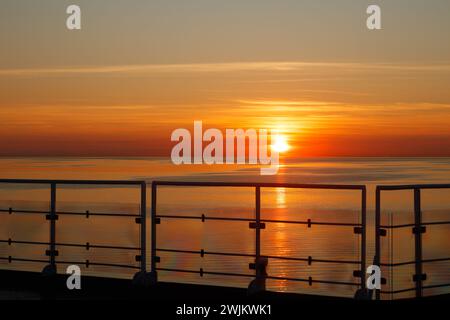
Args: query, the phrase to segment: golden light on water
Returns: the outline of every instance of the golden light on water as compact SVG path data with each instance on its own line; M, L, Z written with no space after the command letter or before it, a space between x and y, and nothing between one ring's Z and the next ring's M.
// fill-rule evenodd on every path
M286 189L284 188L276 188L276 200L277 208L286 208Z

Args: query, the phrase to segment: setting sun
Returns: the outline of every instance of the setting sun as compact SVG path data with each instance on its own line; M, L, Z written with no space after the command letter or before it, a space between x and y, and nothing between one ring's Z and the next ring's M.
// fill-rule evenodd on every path
M286 152L288 149L289 151L289 145L285 136L281 135L277 135L274 137L274 141L271 147L272 147L273 150L279 153Z

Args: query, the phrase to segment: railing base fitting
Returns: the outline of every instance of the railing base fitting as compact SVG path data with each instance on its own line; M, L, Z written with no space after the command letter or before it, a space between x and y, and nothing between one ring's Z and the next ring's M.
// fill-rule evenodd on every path
M49 277L56 276L57 272L57 270L56 265L48 265L44 267L42 271L42 275L45 277Z
M266 278L264 277L260 277L253 279L250 283L247 290L247 295L249 296L253 295L266 291Z
M148 287L156 285L157 281L157 273L155 272L144 272L140 271L135 274L132 281L133 285L139 287Z
M355 292L354 299L359 300L372 300L373 293L372 290L366 289L359 289Z
M256 277L250 283L248 287L247 293L248 295L252 295L256 294L260 292L266 291L266 283L267 271L266 271L268 263L268 258L266 257L260 257L256 259L254 264L251 264L251 269L255 269L256 273Z

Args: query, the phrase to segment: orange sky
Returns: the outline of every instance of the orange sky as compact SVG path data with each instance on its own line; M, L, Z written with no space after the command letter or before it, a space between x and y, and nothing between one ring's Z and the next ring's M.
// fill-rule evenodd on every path
M239 1L226 3L201 1L203 10L188 6L183 1L171 3L155 0L151 7L146 1L129 7L117 2L106 10L99 3L80 1L85 18L82 31L73 33L64 29L64 3L46 2L31 9L17 2L10 2L1 9L0 20L9 26L0 28L0 40L9 45L0 54L0 155L85 156L170 156L170 133L180 127L192 129L194 120L203 120L204 127L274 129L285 133L292 147L286 156L450 156L450 46L448 40L450 24L445 13L450 7L449 2L439 2L424 11L420 1L408 1L408 12L403 11L403 0L383 5L388 14L383 30L371 33L364 26L365 5L344 0L339 7L331 0L318 5L316 1L260 1L257 7ZM419 12L426 23L418 29L412 24ZM15 19L19 11L23 17L33 16L33 20ZM110 24L120 18L121 26Z
M450 94L442 80L450 77L450 66L444 65L435 66L362 64L282 63L230 63L216 64L127 66L105 70L94 68L81 69L11 70L1 72L3 104L0 113L3 123L0 129L1 155L167 155L171 152L170 133L177 128L184 127L192 130L193 120L202 120L205 127L273 129L283 132L293 147L289 154L295 156L450 156L450 105L444 102ZM427 96L431 102L419 102ZM427 81L435 82L432 87Z

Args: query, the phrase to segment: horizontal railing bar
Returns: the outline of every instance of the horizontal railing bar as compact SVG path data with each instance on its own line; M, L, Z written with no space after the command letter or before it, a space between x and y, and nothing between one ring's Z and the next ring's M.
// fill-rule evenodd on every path
M352 185L330 184L306 184L284 183L261 183L231 182L200 182L154 181L152 182L156 185L177 186L197 186L250 187L260 186L259 187L275 188L279 187L290 188L332 189L360 190L365 189L365 185ZM48 179L0 179L0 183L34 184L65 184L110 185L141 185L147 181L129 180L64 180L58 179L54 180ZM377 186L377 189L382 190L393 190L416 189L433 189L450 188L450 184L419 184L415 185L385 185Z
M104 263L89 262L89 266L97 266L116 267L127 268L136 269L140 269L140 266L124 265L122 264ZM0 260L23 262L49 263L48 262L48 260L32 259L24 258L4 257L0 257ZM56 261L57 264L69 264L82 265L86 265L86 261Z
M85 215L94 216L99 216L120 217L142 217L138 214L114 213L94 212L83 212L63 211L56 211L56 214L63 215L68 215L87 216ZM0 212L6 213L10 213L37 214L50 214L50 211L30 210L19 210L11 209L13 210L5 209L0 209Z
M66 184L78 185L82 184L91 185L140 185L147 182L143 181L131 180L61 180L39 179L0 179L0 183L24 184Z
M381 266L391 267L395 267L400 266L414 264L417 262L415 261L406 261L408 262L390 263L380 263ZM450 257L445 257L447 258L442 258L426 259L418 260L418 262L426 263L441 262L446 261L450 261Z
M380 263L380 266L390 267L394 267L408 265L415 264L415 261L406 261L408 262L391 263Z
M211 220L234 221L239 221L252 222L256 220L253 218L238 218L222 217L194 216L188 215L190 216L176 215L156 215L157 218L180 219L204 220ZM362 226L362 224L356 223L348 223L326 222L303 221L285 220L261 219L260 220L261 222L272 223L300 224L307 225L318 225L341 226L350 226L348 227Z
M253 254L237 253L238 254L234 253L218 252L210 251L205 251L204 254L214 255L229 256L249 257L255 257L255 255Z
M55 243L56 246L76 247L85 248L87 247L97 249L108 249L127 250L139 250L142 248L136 247L114 246L108 245L102 245L88 244L90 245L85 244L65 243Z
M223 272L215 272L195 270L182 269L166 268L156 268L157 271L178 272L197 274L203 273L204 274L216 275L231 276L249 277L253 277L256 275L252 274L229 273ZM346 282L334 281L322 280L306 279L296 278L280 277L272 276L268 276L264 278L275 280L283 280L292 281L307 282L316 283L331 284L340 285L357 286L361 285L358 283Z
M4 243L19 244L37 245L48 245L51 243L47 242L30 241L14 240L0 240L0 243Z
M411 223L409 224L391 225L380 225L380 228L389 229L395 229L408 227L412 227L416 226L415 224ZM450 224L450 221L437 221L433 222L422 222L420 225L424 226L429 225L443 225Z
M192 270L184 269L164 268L156 268L157 271L176 272L188 273L199 274L204 273L202 274L217 275L227 276L246 277L255 277L255 275L253 274L230 273L228 272L214 272L208 271Z
M10 213L29 214L47 214L51 213L49 211L33 210L17 210L11 209L13 210L5 209L0 209L0 212L5 213Z
M394 190L401 190L422 189L441 189L450 188L450 184L418 184L416 185L383 185L377 186L378 191L379 190L387 190L385 191Z
M450 221L435 221L431 222L422 222L421 225L443 225L450 224Z
M182 253L191 254L202 255L200 254L207 255L217 255L226 256L247 257L255 257L255 254L231 253L219 252L192 250L171 249L161 248L155 249L160 252ZM339 260L306 258L287 257L266 255L260 255L264 257L271 259L275 259L286 260L310 262L323 263L331 263L352 264L361 264L361 261Z
M204 219L205 220L212 220L231 221L241 221L250 222L255 221L255 219L249 218L239 218L219 217L211 217L203 216L205 217L199 216L191 216L171 215L158 215L155 217L159 218L178 219L185 219L200 220Z
M56 214L64 215L68 215L87 216L99 216L118 217L141 217L141 215L137 214L116 213L112 213L92 212L80 212L62 211L56 211Z
M24 262L29 262L44 263L48 263L48 260L34 259L21 258L7 257L0 257L0 260L5 260L9 261L9 260L13 261Z
M182 250L172 249L156 248L156 251L164 252L179 253L196 254L200 254L200 252L199 251L191 250Z
M366 186L362 185L358 185L320 184L306 184L284 183L263 183L231 182L202 182L160 181L153 181L153 185L166 186L176 186L209 187L254 187L277 188L293 188L316 189L332 189L355 190L364 190Z
M442 284L430 285L422 286L423 289L429 289L434 288L445 287L450 286L450 283L444 283L446 284Z
M415 291L416 290L415 286L414 288L402 289L392 291L390 290L380 290L380 293L385 294L395 294L407 292L411 291Z
M397 229L401 228L412 227L416 225L414 224L401 224L399 225L380 225L380 228L389 229Z
M203 251L204 255L217 255L226 256L247 257L255 257L255 254L234 253L219 252L207 251ZM192 254L196 254L201 255L202 251L192 250L182 250L174 249L158 248L155 250L162 252L181 253Z
M395 294L407 292L416 290L415 286L414 288L412 288L396 290L390 291L392 290L381 290L380 292L384 294ZM440 284L432 285L422 286L422 289L430 289L434 288L445 287L450 286L450 283L445 283L447 284Z
M88 264L90 266L97 266L114 267L132 269L140 269L140 266L126 265L122 264L106 263L101 263L93 262L89 261ZM86 265L87 263L87 261L63 261L65 260L58 261L57 259L56 263L59 264L65 264L82 265Z
M264 255L264 257L266 257L270 259L289 260L298 261L322 263L326 263L347 264L361 264L361 261L341 260L324 259L320 259L310 258L312 259L307 258L303 258L289 257L278 256Z
M243 221L250 222L255 221L255 219L247 218L239 218L217 217L188 216L172 215L157 215L156 217L160 218L179 219L207 220L230 221ZM262 219L261 218L261 222L274 223L298 224L309 225L318 225L341 226L361 226L361 224L353 223L344 223L324 222L304 221L284 220ZM137 214L105 213L99 213L89 212L88 215L91 216L97 216L120 217L141 217ZM49 214L49 211L44 211L12 210L11 212L16 213ZM88 214L85 212L76 212L58 211L57 214L64 215L68 215L85 216ZM0 209L0 212L4 212L7 213L11 211L8 210Z
M87 244L67 243L55 243L56 246L59 246L87 248L87 247L97 249L107 249L128 250L139 250L142 248L136 247L117 246L105 245ZM0 240L0 243L22 244L37 245L48 245L51 243L47 242L28 241L16 240Z
M304 221L284 220L263 219L259 220L262 222L273 223L279 223L294 224L313 225L317 225L338 226L350 226L348 227L362 226L362 224L356 223L346 223L328 222L324 222Z
M445 257L447 258L439 258L429 259L425 259L421 260L423 264L424 263L431 263L435 262L450 261L450 257Z
M189 273L198 274L200 273L200 271L194 270L179 269L169 268L156 268L157 271L175 272Z
M356 286L360 286L360 283L346 282L337 281L321 280L310 279L298 278L283 277L273 276L267 276L266 279L278 280L295 281L299 282L316 283L328 284L341 285Z
M157 271L176 272L199 274L204 273L202 274L217 275L228 276L249 277L253 277L256 275L252 274L231 273L223 272L215 272L195 270L182 269L166 268L156 268ZM317 283L330 284L340 285L357 286L361 285L359 283L345 282L335 281L321 280L294 278L285 277L267 276L266 279L292 281L305 282Z

